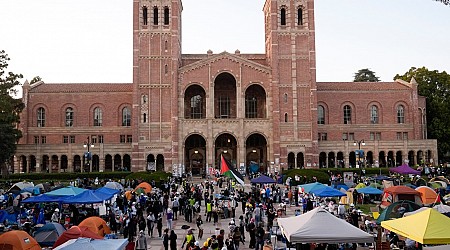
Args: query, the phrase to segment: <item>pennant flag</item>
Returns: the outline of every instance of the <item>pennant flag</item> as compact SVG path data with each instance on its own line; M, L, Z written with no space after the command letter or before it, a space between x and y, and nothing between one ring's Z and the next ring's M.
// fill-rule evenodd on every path
M221 162L220 167L221 171L220 172L221 174L230 178L234 178L236 181L242 185L244 185L244 179L242 175L237 171L235 169L230 162L223 157L223 155L221 155Z

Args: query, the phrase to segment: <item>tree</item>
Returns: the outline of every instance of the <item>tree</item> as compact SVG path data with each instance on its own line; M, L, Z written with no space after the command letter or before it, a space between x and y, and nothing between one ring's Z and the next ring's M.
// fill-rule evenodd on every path
M20 99L14 98L17 94L17 89L14 88L21 85L19 81L23 76L20 74L15 74L11 72L6 72L6 68L8 67L8 62L10 59L3 49L0 52L0 168L3 177L8 176L8 165L12 163L10 161L16 150L16 144L22 135L20 130L17 128L20 121L20 114L24 107L24 105Z
M446 5L450 5L450 0L434 0L440 2Z
M361 69L356 73L355 74L354 78L354 82L378 82L380 81L378 77L374 74L376 73L372 71L371 70L367 68L365 69Z
M30 85L37 82L42 81L42 78L40 76L36 76L30 81Z
M437 139L439 159L443 159L446 154L450 151L450 124L448 121L448 117L450 117L450 75L444 71L440 72L436 70L431 71L424 67L420 68L412 67L409 71L402 75L396 75L393 79L401 79L410 82L413 77L418 82L418 91L419 95L426 97L426 109L428 138L433 139Z

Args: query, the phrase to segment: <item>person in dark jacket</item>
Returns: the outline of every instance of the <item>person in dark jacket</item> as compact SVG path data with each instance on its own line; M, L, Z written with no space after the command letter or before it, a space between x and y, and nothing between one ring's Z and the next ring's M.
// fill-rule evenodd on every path
M169 236L168 231L169 231L167 227L164 231L163 240L163 245L165 250L169 250Z
M175 230L171 230L171 233L169 237L170 245L170 249L173 250L177 250L177 236L174 231Z

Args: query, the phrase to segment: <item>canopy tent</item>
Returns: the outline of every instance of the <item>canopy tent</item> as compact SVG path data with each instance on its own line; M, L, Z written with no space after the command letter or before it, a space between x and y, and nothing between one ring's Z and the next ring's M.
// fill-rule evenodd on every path
M95 191L91 190L87 190L87 191L81 193L75 196L71 197L66 197L62 202L66 204L84 204L101 203L106 200L110 199L113 195L109 195L104 193L98 192L97 194Z
M384 228L391 231L420 243L425 244L450 244L450 230L448 230L448 225L450 225L450 218L440 213L434 209L429 208L421 212L405 217L388 221L383 221L380 225Z
M1 234L0 237L0 249L11 250L41 250L41 248L36 240L27 233L25 231L19 230L14 230Z
M391 204L386 208L383 210L379 216L376 221L376 222L379 226L383 220L384 221L403 217L404 213L411 212L417 210L421 208L421 206L413 202L404 200L406 201L401 201L395 202Z
M421 186L414 189L420 193L421 200L424 205L430 205L434 203L436 203L438 195L432 188L425 186Z
M86 191L87 189L80 188L71 186L67 186L67 187L62 188L51 191L46 193L46 195L51 196L74 196Z
M71 239L76 239L80 237L85 237L95 239L103 239L103 237L93 232L89 229L87 227L83 227L73 226L72 227L63 233L57 240L53 246L53 248L54 248L66 242Z
M421 205L422 204L419 192L409 187L405 186L391 186L393 187L386 188L384 189L384 193L382 199L382 200L380 207L385 208L391 204L392 202L396 202L402 200L408 200Z
M357 190L358 193L366 194L379 195L383 194L383 191L380 190L376 188L372 187L367 187L358 189Z
M35 196L31 197L21 201L23 203L35 203L52 202L60 202L64 200L64 197L58 196L49 196L46 194L41 194L43 195Z
M143 189L145 193L150 193L152 191L152 187L149 183L145 182L143 182L139 184L134 190L136 193L136 190L141 189Z
M324 187L319 189L315 189L311 191L311 193L318 197L337 197L346 196L346 194L340 191L335 189L328 186L326 186Z
M334 186L332 187L338 190L342 190L342 189L346 190L350 189L349 188L346 184L342 183L338 184L332 185Z
M112 196L119 193L121 191L117 189L113 189L105 187L101 187L101 188L95 190L95 193L101 193L105 194L112 195Z
M104 187L117 190L122 191L124 190L123 186L121 186L123 185L117 182L115 182L109 181L111 182L107 182L104 186Z
M38 229L36 231L34 235L35 240L42 246L46 246L49 247L53 246L57 239L66 231L64 227L59 223L57 223L52 222L46 224Z
M251 180L252 185L253 184L262 184L275 183L277 182L273 179L265 175L261 175L260 177L254 178Z
M327 186L323 184L318 182L314 182L316 183L311 183L300 185L299 186L305 193L309 193L313 190L315 189L319 189Z
M72 239L54 249L57 250L81 250L79 249L88 250L101 250L105 249L112 250L121 250L125 249L128 243L128 239L114 239L98 240L87 238L79 238L77 239Z
M106 223L102 218L96 216L92 216L85 219L77 226L81 227L85 227L89 229L89 230L102 237L103 237L107 234L110 234L111 232L109 227Z
M374 179L378 181L388 180L392 180L392 178L384 175L377 175L379 176L375 176Z
M405 163L400 166L392 168L389 169L390 172L393 172L401 174L409 174L420 175L421 173L421 171L416 170L408 166L409 165Z
M280 227L282 232L290 242L295 243L363 243L374 242L374 237L371 235L350 224L344 220L338 218L320 207L318 207L304 214L298 216L278 219L278 224Z

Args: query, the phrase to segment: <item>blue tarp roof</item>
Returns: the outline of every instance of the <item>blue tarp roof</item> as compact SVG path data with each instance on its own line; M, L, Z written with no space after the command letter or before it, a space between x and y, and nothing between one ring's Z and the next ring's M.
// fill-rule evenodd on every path
M273 179L265 175L261 175L260 177L255 178L251 180L251 183L256 184L264 184L271 183L275 183L277 182Z
M313 182L315 183L311 183L300 185L301 188L303 188L304 192L309 193L314 190L321 189L325 187L327 187L327 186L323 184L318 182Z
M62 188L49 192L46 193L46 195L51 196L74 196L79 194L87 190L87 189L80 188L71 186L67 186L67 187Z
M99 192L96 193L96 192L92 190L88 190L86 191L81 193L75 196L71 197L66 197L63 202L63 203L68 204L73 204L77 203L78 204L85 203L89 204L94 203L101 203L106 200L110 199L113 195L103 193Z
M343 196L347 195L343 193L342 192L327 186L323 187L325 188L316 189L311 191L315 196L322 197L337 197Z
M26 199L20 202L24 203L33 203L50 202L61 202L64 198L64 196L49 196L46 194L41 194L43 195L35 196L31 197Z
M120 190L108 188L106 187L102 187L100 188L95 190L96 193L100 192L102 193L114 195L120 192Z
M372 194L379 195L383 193L384 192L376 188L372 187L366 187L364 188L357 189L358 194L359 193L366 194Z

